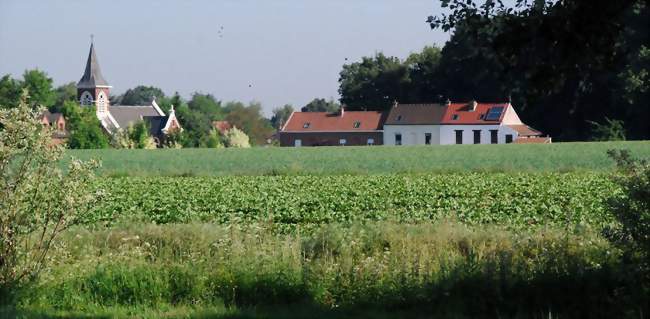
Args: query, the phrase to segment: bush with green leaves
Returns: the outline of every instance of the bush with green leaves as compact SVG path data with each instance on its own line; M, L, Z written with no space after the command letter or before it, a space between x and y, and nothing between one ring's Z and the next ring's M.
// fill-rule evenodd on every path
M36 277L43 265L53 242L58 235L89 212L97 197L91 185L97 163L93 161L84 162L73 160L65 171L60 170L58 163L63 153L63 147L52 144L51 137L51 130L40 123L39 116L44 108L33 109L29 105L27 94L25 90L17 106L6 109L0 107L0 303L8 302L18 286Z
M646 160L633 159L630 152L625 150L611 150L607 153L617 162L618 172L614 177L614 182L620 186L623 191L609 200L609 207L619 223L618 227L609 230L607 234L610 239L626 248L628 252L641 258L645 267L650 267L650 163Z
M241 130L236 127L233 127L225 133L224 140L225 138L225 143L227 147L238 148L250 148L250 141L248 135Z

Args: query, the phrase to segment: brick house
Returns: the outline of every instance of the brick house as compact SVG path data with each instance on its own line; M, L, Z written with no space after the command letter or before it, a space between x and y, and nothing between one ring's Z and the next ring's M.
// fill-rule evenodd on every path
M344 146L367 145L383 145L383 133L382 129L384 120L384 113L380 112L358 111L346 111L342 107L339 112L293 112L278 133L280 146L292 146L296 147L305 146Z
M40 119L41 123L45 126L49 127L53 129L52 138L52 142L55 144L59 144L64 143L68 136L68 132L66 129L66 122L63 114L59 113L52 113L46 110L41 114Z

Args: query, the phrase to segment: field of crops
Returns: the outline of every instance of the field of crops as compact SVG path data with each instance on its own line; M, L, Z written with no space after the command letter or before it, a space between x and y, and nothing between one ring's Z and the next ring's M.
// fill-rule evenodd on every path
M214 222L228 224L267 222L290 228L331 223L349 223L386 220L403 223L418 223L449 219L455 219L467 224L497 224L515 227L540 225L557 226L580 223L599 226L609 221L604 208L604 199L617 190L605 175L589 173L499 174L493 173L460 173L456 174L428 175L322 176L244 176L212 177L131 177L102 179L96 186L107 194L86 221L109 223L124 220L161 223Z
M105 150L68 150L66 158L97 159L102 161L101 174L113 176L184 176L263 175L334 175L351 174L355 175L407 173L490 172L557 172L580 171L610 171L615 164L606 154L608 149L628 149L637 157L650 157L650 141L632 142L561 143L546 145L465 145L393 147L389 146L366 147L270 148L236 149L217 149Z

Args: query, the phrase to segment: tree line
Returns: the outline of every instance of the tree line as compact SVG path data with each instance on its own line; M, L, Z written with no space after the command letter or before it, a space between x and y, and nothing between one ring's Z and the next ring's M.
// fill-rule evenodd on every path
M442 48L428 47L403 59L379 54L345 66L339 76L341 101L351 109L388 109L394 101L409 103L480 100L490 102L511 101L525 122L561 141L624 139L650 139L650 61L649 10L647 1L637 0L611 1L607 0L515 1L511 6L492 0L441 0L442 5L450 13L429 17L427 22L433 28L451 32L451 38Z

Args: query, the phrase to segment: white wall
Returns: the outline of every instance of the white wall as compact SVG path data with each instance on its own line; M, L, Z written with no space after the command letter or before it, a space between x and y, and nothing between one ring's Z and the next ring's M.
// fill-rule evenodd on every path
M395 135L399 132L402 136L402 145L425 145L425 134L429 132L432 136L431 141L432 146L440 143L440 125L384 125L384 131L383 135L384 145L395 145Z
M432 145L443 144L441 145L456 144L456 139L455 130L463 130L463 144L474 144L474 135L473 130L481 130L481 144L491 144L491 135L490 130L498 130L498 144L505 144L506 135L510 134L513 135L513 141L518 137L518 133L514 130L506 126L498 125L384 125L384 145L395 145L395 135L399 132L402 136L402 145L425 145L425 133L432 133Z
M456 130L463 130L463 144L474 144L474 130L481 130L481 144L491 144L491 134L490 130L498 130L498 144L505 144L506 136L507 134L513 135L513 141L517 138L518 134L516 131L506 126L498 125L441 125L441 140L440 144L446 145L451 144L456 144Z

